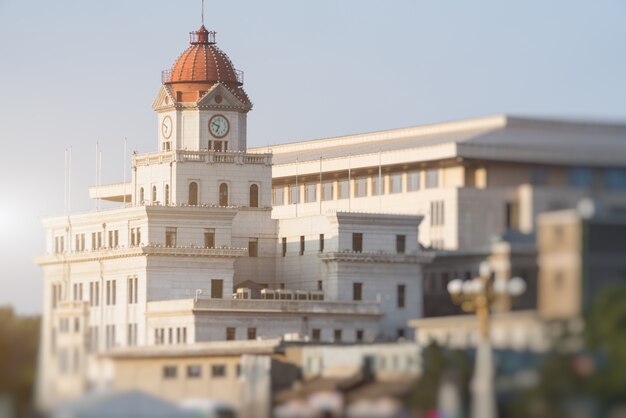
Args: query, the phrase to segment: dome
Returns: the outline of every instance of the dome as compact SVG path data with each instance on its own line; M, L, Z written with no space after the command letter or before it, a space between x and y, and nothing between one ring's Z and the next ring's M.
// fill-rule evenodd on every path
M243 73L235 68L227 55L215 45L215 32L210 32L203 25L196 31L190 33L190 45L178 58L171 69L163 72L163 83L171 87L175 95L177 101L190 102L197 102L214 84L221 83L248 105L249 101L242 88L243 82Z

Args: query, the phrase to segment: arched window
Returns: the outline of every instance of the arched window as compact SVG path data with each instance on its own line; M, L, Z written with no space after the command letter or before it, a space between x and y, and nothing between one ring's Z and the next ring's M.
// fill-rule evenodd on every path
M193 182L189 183L189 197L188 201L189 205L198 205L198 185L196 182Z
M169 185L165 185L165 198L164 196L165 205L169 205L170 203L170 189Z
M258 208L259 206L259 200L258 185L254 184L253 183L250 187L249 194L250 194L249 199L249 206L251 207Z
M219 187L219 205L222 206L228 206L228 185L225 183L221 183Z
M139 203L142 204L144 203L145 197L144 193L144 189L142 186L139 191Z
M152 189L152 203L156 202L157 200L157 190L156 186L153 186Z

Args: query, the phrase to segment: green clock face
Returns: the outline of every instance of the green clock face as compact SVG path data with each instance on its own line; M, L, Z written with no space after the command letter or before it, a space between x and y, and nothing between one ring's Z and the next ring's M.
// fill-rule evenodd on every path
M172 127L173 123L171 117L167 116L163 119L161 128L162 130L162 134L165 139L169 139L171 137L172 131Z
M223 138L228 134L229 130L229 123L227 119L222 115L215 115L209 119L209 130L212 136L219 138Z

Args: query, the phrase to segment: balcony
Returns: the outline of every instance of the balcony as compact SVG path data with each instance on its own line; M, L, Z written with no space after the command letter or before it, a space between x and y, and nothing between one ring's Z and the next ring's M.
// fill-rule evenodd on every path
M174 150L172 151L158 152L139 155L134 155L132 158L133 167L146 166L160 164L165 164L176 161L179 162L199 162L211 164L217 163L222 164L234 164L241 165L245 164L266 165L270 166L272 163L272 154L253 154L242 151L187 150Z

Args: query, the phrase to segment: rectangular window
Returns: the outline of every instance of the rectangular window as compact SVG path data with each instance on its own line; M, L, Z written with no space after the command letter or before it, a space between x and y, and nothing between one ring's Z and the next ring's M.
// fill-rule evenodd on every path
M111 230L109 231L108 232L108 240L109 248L114 248L118 247L119 241L119 231L117 230Z
M397 338L400 339L404 339L405 337L405 332L404 328L398 328L397 331Z
M258 238L250 238L249 241L248 245L248 249L249 257L258 257Z
M204 242L205 248L215 248L215 229L211 228L207 228L205 229L204 230Z
M435 226L444 225L444 201L432 201L430 205L431 215L431 226Z
M338 181L338 199L348 199L350 196L350 183L348 179L344 179L346 180L342 180Z
M96 232L92 233L92 250L94 250L102 248L102 232Z
M359 178L355 179L355 184L354 197L366 197L367 195L367 178L365 177L361 177L363 178Z
M361 233L353 233L352 236L352 251L357 252L362 252L363 250L363 234Z
M91 282L89 284L89 306L94 306L94 284L95 283Z
M300 250L299 254L302 255L304 254L305 250L305 236L300 236Z
M363 330L359 329L357 330L356 331L356 341L359 342L363 342L364 338L364 334Z
M289 187L289 204L298 204L300 201L300 186L298 185L293 185Z
M437 169L431 169L426 171L426 181L425 188L435 188L439 187L439 170Z
M225 377L226 375L226 366L222 364L215 364L211 366L211 373L212 377Z
M177 377L177 366L169 365L167 365L163 367L163 378L166 379L176 379Z
M85 235L84 233L82 234L76 234L75 237L75 249L77 252L81 252L85 250Z
M235 340L236 338L236 328L232 327L227 327L226 330L226 340L230 341L231 340Z
M317 289L318 291L322 291L323 289L323 284L322 280L318 280L317 283Z
M361 283L353 283L353 301L361 301L362 299L362 290L363 284Z
M130 243L131 246L136 246L140 245L141 241L141 233L140 228L131 228Z
M55 253L60 253L64 252L64 237L60 236L56 237L55 238Z
M519 230L519 202L506 202L505 207L505 226L507 230Z
M321 340L321 330L319 329L312 329L311 341L318 342Z
M111 303L111 283L110 281L106 281L106 304L108 307Z
M168 247L176 247L177 235L177 228L175 227L166 227L165 240L165 245Z
M285 257L287 252L287 241L286 237L283 237L281 241L282 241L282 256Z
M323 182L321 188L321 200L324 201L333 200L334 196L333 197L334 188L334 184L331 180L330 182Z
M280 187L276 187L272 189L272 193L273 203L274 206L280 206L284 205L284 189L281 185Z
M188 365L187 368L187 377L190 378L201 378L202 372L202 366L200 365L194 364L196 365Z
M321 254L324 250L324 234L319 234L319 251Z
M315 202L317 201L317 184L307 184L305 187L305 201L306 203Z
M255 340L256 338L256 328L255 328L252 327L247 329L247 334L248 340Z
M375 196L383 194L383 189L382 185L384 177L377 175L375 175L371 177L371 196Z
M592 169L588 168L570 168L568 174L569 180L569 184L571 187L588 188L593 187L593 173Z
M626 189L626 169L616 168L609 169L604 169L604 185L607 189L614 190L622 190Z
M219 299L223 298L223 280L221 279L212 279L211 282L211 298L214 299Z
M99 282L95 282L95 306L99 306L100 297L99 299L100 292L100 289Z
M402 173L397 173L389 176L389 193L394 194L401 193L403 188L403 177Z
M396 252L399 254L404 254L406 250L406 235L396 235Z
M340 329L335 329L334 332L333 336L334 338L334 342L341 342L342 338L342 330Z
M404 308L405 306L406 288L407 287L403 284L397 286L397 307L400 308Z
M128 286L127 292L128 296L128 302L129 304L133 304L137 303L138 299L137 294L138 286L137 281L138 283L138 278L136 277L129 277L127 286Z

